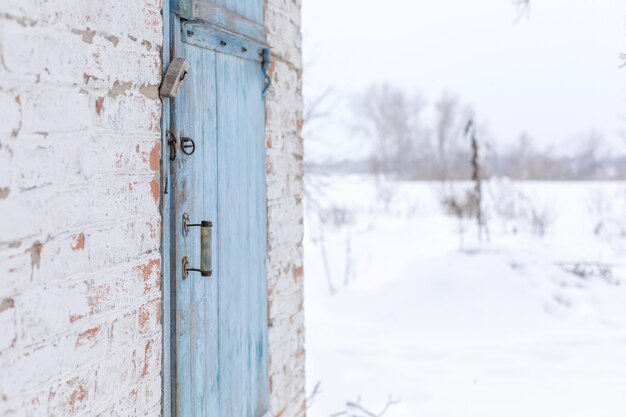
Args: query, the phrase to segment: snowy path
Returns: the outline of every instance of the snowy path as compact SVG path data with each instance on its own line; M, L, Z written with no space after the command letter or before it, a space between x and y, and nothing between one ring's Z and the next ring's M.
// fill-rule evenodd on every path
M515 235L498 232L497 219L492 220L492 241L478 246L473 228L467 230L465 251L460 251L456 222L439 211L432 185L406 183L397 192L388 215L376 208L374 190L364 179L341 180L329 187L332 202L349 209L353 221L343 226L325 227L324 240L337 293L330 295L323 267L319 227L312 213L308 218L305 252L306 258L307 367L309 391L320 380L321 389L308 413L313 417L328 416L344 409L344 402L357 400L375 412L383 407L389 395L402 400L384 415L403 417L506 417L525 416L611 417L626 416L626 279L626 269L620 265L621 242L594 237L587 201L590 188L599 188L612 196L620 186L577 184L524 185L552 202L556 220L544 238L523 231ZM595 272L584 278L563 270L559 263L583 260L616 264L606 278ZM350 284L344 285L347 258L352 258Z

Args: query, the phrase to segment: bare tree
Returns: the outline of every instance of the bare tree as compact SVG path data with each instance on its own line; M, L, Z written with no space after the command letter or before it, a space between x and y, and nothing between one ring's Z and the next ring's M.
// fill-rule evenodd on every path
M402 178L416 178L420 173L429 172L426 163L431 152L430 148L428 131L422 126L421 116L424 108L424 102L420 95L410 96L403 91L386 84L372 86L363 94L358 97L353 108L356 117L355 128L373 141L373 147L370 159L372 172L379 177L395 179Z
M471 156L472 178L474 185L473 195L474 201L479 240L482 241L483 236L483 232L487 233L486 224L484 216L483 207L482 182L482 178L480 162L479 147L478 141L476 137L476 131L473 120L470 118L465 130L465 135L470 138L471 144Z
M602 158L601 154L604 143L604 137L600 132L593 130L580 136L578 140L579 146L577 153L573 156L571 177L575 179L596 179L601 176Z
M436 119L436 124L435 135L437 150L437 178L443 181L455 178L459 178L458 167L458 159L467 160L466 158L459 158L460 155L467 154L467 150L461 145L460 140L463 135L463 121L467 119L469 109L462 109L458 99L454 96L444 93L440 99L435 103Z
M305 207L317 219L318 225L316 241L319 245L329 293L334 295L337 291L333 277L333 273L327 247L326 231L328 226L337 226L338 222L349 217L347 212L336 205L328 195L328 179L322 176L306 175L304 182L304 195ZM339 95L331 88L322 88L316 94L308 95L304 103L303 120L303 136L305 144L314 143L319 147L326 142L325 137L320 133L321 127L333 117L333 110L340 100ZM352 263L351 258L346 260L347 265ZM317 161L318 164L326 161ZM348 249L346 254L351 255Z
M444 95L436 104L436 109L438 118L437 122L436 135L438 155L438 170L439 179L443 181L448 180L448 148L451 141L451 138L454 134L455 114L456 100L450 96Z

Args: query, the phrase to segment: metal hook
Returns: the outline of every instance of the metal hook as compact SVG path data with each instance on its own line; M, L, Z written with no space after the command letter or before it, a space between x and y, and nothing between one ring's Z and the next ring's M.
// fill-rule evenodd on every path
M170 155L169 157L170 161L174 161L176 159L177 153L176 149L178 141L176 135L172 130L167 130L168 136L168 143L170 150Z

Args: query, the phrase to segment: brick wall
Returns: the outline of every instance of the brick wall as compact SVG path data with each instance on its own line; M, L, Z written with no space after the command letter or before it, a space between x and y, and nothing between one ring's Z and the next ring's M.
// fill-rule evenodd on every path
M161 66L160 47L162 40L161 0L0 0L0 416L36 416L159 415L161 396L160 364L161 352L159 253L160 237L159 197L160 103L156 98Z
M305 414L303 275L303 250L302 246L303 230L303 145L301 136L302 112L301 10L301 0L267 0L265 17L269 44L272 49L271 75L274 83L267 95L266 108L267 121L268 227L269 331L271 410L275 417L299 417Z
M161 72L162 0L0 0L0 416L159 416L161 407L161 365L162 349L160 271L160 216L159 212L160 108L157 92ZM269 44L273 47L272 88L267 96L268 244L270 373L271 409L276 417L304 416L304 339L302 245L302 143L300 0L268 0L266 11Z

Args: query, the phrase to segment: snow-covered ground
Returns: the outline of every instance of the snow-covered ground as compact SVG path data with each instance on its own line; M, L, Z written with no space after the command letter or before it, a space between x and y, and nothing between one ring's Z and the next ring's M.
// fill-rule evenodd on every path
M494 181L485 188L490 241L478 242L476 228L471 221L458 221L440 208L441 187L432 183L403 183L387 194L390 203L385 204L371 179L355 177L310 178L307 203L305 249L307 338L307 382L309 393L320 383L309 410L309 417L346 416L346 401L357 402L377 415L391 397L400 400L383 415L390 417L626 417L626 242L621 229L626 227L626 185L617 183L536 183L514 184ZM532 222L532 211L547 224L544 237Z

